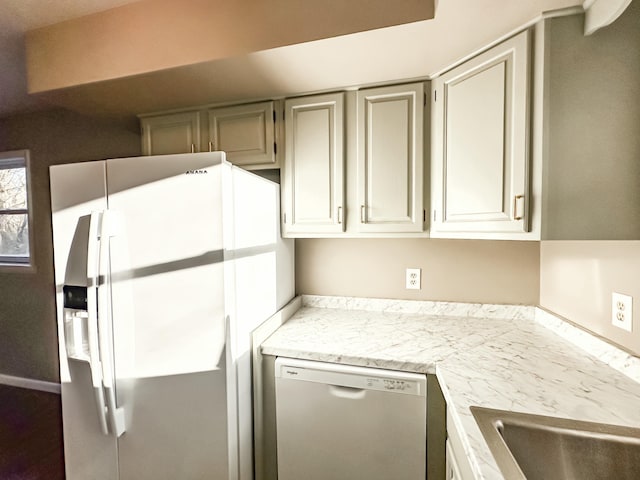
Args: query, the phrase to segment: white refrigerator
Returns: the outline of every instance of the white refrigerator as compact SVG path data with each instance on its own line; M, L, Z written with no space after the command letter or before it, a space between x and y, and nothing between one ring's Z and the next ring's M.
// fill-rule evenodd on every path
M223 152L127 158L51 166L50 175L66 480L148 480L253 479L250 332L289 301L294 296L293 243L279 236L279 185L227 163Z

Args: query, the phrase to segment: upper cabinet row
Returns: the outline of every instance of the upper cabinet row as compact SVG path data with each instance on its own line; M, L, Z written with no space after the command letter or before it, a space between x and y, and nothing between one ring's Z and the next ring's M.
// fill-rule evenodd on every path
M285 178L282 186L285 234L298 236L345 232L370 234L421 233L430 225L430 236L446 238L517 238L530 236L529 196L530 32L526 31L448 71L431 82L429 111L424 101L424 83L358 90L355 94L355 108L344 108L344 93L294 99L285 101L286 119ZM355 128L343 128L343 121L355 118ZM430 131L424 131L423 122L430 112ZM423 157L431 149L429 184L428 166ZM426 206L430 191L429 223Z
M431 82L429 90L430 103L425 102L424 83L364 89L353 92L298 98L285 101L286 139L283 193L283 233L293 236L321 236L327 234L424 234L430 224L430 236L444 238L532 239L540 232L531 231L530 198L531 192L529 142L531 33L524 31L443 74ZM430 168L424 158L430 150Z
M447 72L431 82L421 82L286 99L283 103L273 101L155 116L142 116L143 152L150 155L219 150L225 151L230 162L250 169L281 168L282 230L284 235L294 237L396 235L409 235L457 238L516 238L529 231L529 123L530 33L525 31ZM277 143L283 135L285 140L283 162L277 154ZM277 122L277 110L283 110L284 127ZM431 152L431 165L424 160Z
M530 52L530 33L524 32L429 82L420 82L287 99L283 102L266 102L155 116L142 116L143 150L144 154L166 154L193 151L224 150L230 162L250 169L281 168L283 235L295 237L401 235L461 238L517 238L529 230L529 176L528 153ZM280 108L284 113L284 127L276 122ZM284 135L284 155L276 148Z
M640 36L632 11L610 27L607 35L584 37L582 15L547 18L442 73L430 81L376 87L170 115L142 117L145 154L211 150L226 150L229 161L248 168L281 168L283 234L298 237L347 236L429 236L439 238L464 238L525 240L558 239L640 239L640 221L638 159L640 138L630 132L640 113L640 86L634 73L640 69L640 58L633 46Z

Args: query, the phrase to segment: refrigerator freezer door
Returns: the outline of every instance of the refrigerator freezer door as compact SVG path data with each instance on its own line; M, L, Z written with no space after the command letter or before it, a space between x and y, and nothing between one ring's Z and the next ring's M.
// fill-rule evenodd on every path
M67 480L112 480L118 478L117 441L115 437L104 435L104 409L97 408L94 392L96 387L102 390L100 369L95 369L92 377L89 348L86 356L81 353L84 349L83 345L74 344L72 339L66 340L65 323L65 313L71 315L76 310L76 321L81 322L84 316L75 309L69 309L65 312L63 287L66 282L81 288L91 287L87 277L87 259L89 242L90 220L92 213L104 210L106 206L105 162L88 162L76 164L55 166L50 168L56 295L58 329L65 460ZM95 336L86 331L88 337Z
M110 238L116 384L119 404L126 407L126 433L118 440L120 480L228 478L227 415L227 398L225 360L225 300L221 179L221 153L107 160L109 212L120 219L117 233Z

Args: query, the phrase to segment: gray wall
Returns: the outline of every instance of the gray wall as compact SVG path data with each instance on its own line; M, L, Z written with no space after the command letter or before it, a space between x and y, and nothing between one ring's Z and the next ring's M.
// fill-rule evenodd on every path
M0 374L17 376L55 382L59 381L55 308L55 292L53 270L48 166L55 164L136 155L140 154L140 134L121 127L95 121L61 109L55 109L46 112L20 115L0 120L0 151L29 149L31 153L31 179L34 243L32 247L36 270L31 273L0 272Z
M615 23L589 36L583 36L583 16L577 15L550 20L548 32L550 45L548 69L549 92L548 107L548 153L545 166L545 204L543 221L546 228L543 238L551 240L640 240L640 2L635 0Z

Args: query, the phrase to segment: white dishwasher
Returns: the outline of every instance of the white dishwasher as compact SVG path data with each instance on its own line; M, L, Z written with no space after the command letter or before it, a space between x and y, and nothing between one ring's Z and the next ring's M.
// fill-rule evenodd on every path
M426 476L426 375L277 357L275 368L278 480L424 480Z

